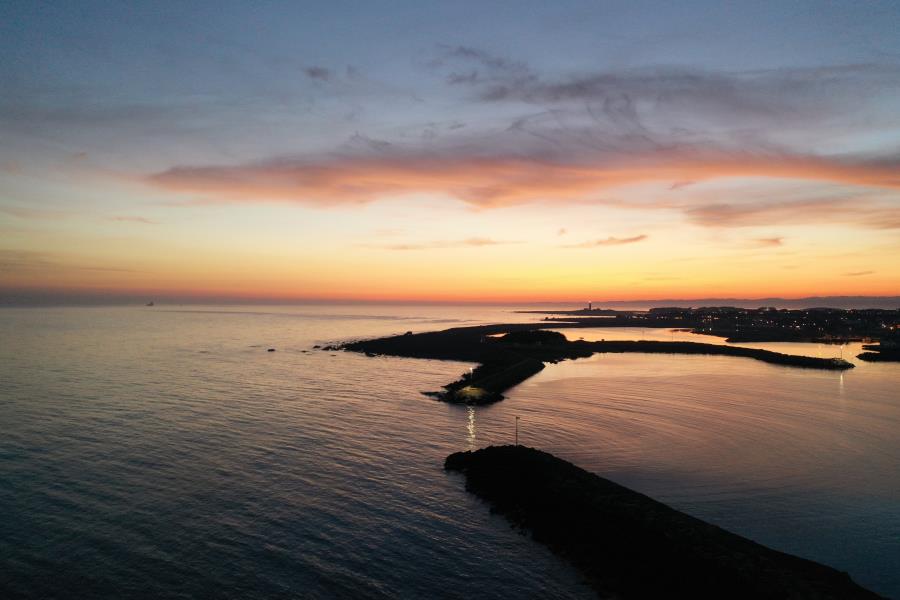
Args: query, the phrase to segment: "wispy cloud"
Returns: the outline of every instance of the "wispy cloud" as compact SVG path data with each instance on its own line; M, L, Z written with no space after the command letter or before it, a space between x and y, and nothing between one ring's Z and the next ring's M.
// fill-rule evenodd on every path
M900 213L893 203L864 202L854 203L830 199L738 202L725 198L699 203L692 186L719 179L742 178L786 179L891 191L900 190L900 162L895 153L877 155L819 154L815 140L841 129L852 115L866 114L866 124L874 131L897 118L865 110L872 98L895 97L900 91L900 66L860 65L764 70L727 73L665 67L573 74L544 74L521 61L465 46L444 46L429 64L452 88L463 89L474 104L511 102L505 121L457 128L427 125L415 135L377 136L357 131L331 152L300 153L235 164L180 165L143 177L144 181L190 199L182 203L291 202L322 207L425 194L460 201L480 210L526 203L608 203L609 191L636 184L654 183L673 190L668 199L648 204L624 204L620 207L681 211L692 224L707 227L738 227L779 223L842 222L856 227L900 228ZM305 75L319 81L338 76L323 67L308 66ZM690 193L676 193L690 186Z
M786 155L762 155L706 152L656 151L626 157L603 155L593 157L481 156L469 149L458 149L458 153L391 149L377 152L315 159L284 158L243 165L176 167L147 177L148 183L180 193L200 194L213 201L253 202L278 200L323 205L366 202L390 196L429 193L451 197L482 208L514 205L529 202L582 202L596 196L599 192L630 184L672 180L687 173L696 181L728 177L780 177L900 189L900 161L871 163ZM699 221L735 220L751 215L754 207L744 208L723 204L697 208L691 216Z
M522 243L517 241L499 241L488 238L476 237L472 237L461 240L448 240L428 242L405 243L393 244L365 244L363 247L374 249L400 251L421 250L454 248L481 247Z
M750 241L752 245L758 247L776 247L784 245L784 237L766 237L764 238L756 238Z
M689 221L699 225L710 227L735 227L766 226L775 223L783 225L826 223L838 223L876 229L900 229L900 207L862 197L839 198L813 198L791 201L724 204L709 204L685 207L684 211Z
M590 248L622 245L631 244L643 241L649 237L646 234L636 235L636 236L621 238L611 236L603 239L594 240L581 243L563 246L566 248Z
M118 222L128 222L153 225L160 223L159 222L145 217L139 216L119 215L121 216L110 216L107 220Z
M550 75L541 73L526 63L491 54L481 49L458 46L441 48L431 66L445 72L448 83L472 88L478 100L489 102L515 101L543 105L559 106L574 103L587 103L594 118L636 130L651 127L654 117L661 114L702 115L708 120L726 120L740 117L742 126L791 120L805 122L820 120L825 115L834 116L845 108L858 109L861 103L872 97L896 92L900 87L900 65L862 64L724 72L666 66Z
M0 212L17 218L26 219L52 220L59 219L63 219L74 215L70 211L34 208L15 206L0 206Z
M310 66L303 69L303 70L307 77L311 79L323 81L329 81L333 75L329 69L319 66Z
M678 190L682 188L687 187L695 183L697 183L693 181L677 181L672 183L669 189L675 191L673 190Z
M875 273L875 271L857 271L855 272L848 272L843 274L844 276L851 277L856 277L870 275Z
M72 263L64 257L49 253L24 250L18 250L2 249L0 253L0 272L11 274L29 273L38 272L44 274L56 273L68 270L122 273L130 273L139 272L134 269L97 265Z
M53 220L66 219L80 216L84 216L73 211L53 209L22 207L20 206L0 206L0 213L5 214L22 219L47 220ZM146 224L157 224L159 222L142 216L124 215L115 215L102 218L107 221L120 222L128 222Z

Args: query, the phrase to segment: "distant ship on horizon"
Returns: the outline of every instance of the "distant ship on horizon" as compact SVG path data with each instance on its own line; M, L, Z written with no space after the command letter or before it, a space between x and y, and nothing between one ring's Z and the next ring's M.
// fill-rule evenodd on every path
M149 307L153 307L155 305L153 301L149 301L145 306Z

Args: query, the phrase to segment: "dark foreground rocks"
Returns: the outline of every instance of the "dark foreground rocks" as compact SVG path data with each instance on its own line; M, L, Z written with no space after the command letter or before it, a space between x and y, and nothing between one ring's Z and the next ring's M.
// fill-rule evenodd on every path
M880 597L854 583L847 574L820 564L771 549L680 512L650 498L588 472L544 452L521 446L503 446L452 454L445 461L445 469L464 473L468 490L490 503L492 511L499 513L576 566L583 573L600 596L628 598L827 599L872 599Z

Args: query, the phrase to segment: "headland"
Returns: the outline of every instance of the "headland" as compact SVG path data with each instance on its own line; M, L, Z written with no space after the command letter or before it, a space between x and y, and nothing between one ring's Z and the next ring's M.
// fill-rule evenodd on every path
M530 324L503 324L453 328L442 331L400 335L329 346L325 350L344 350L363 353L369 356L385 355L404 357L464 361L480 364L460 379L444 386L445 391L428 393L447 402L478 405L491 403L503 399L503 392L530 377L544 368L545 363L555 363L563 360L588 357L595 353L654 353L731 356L749 358L783 366L832 370L852 369L854 364L840 359L808 357L734 346L689 342L637 341L570 341L561 333L546 329L597 327L596 322L542 322Z

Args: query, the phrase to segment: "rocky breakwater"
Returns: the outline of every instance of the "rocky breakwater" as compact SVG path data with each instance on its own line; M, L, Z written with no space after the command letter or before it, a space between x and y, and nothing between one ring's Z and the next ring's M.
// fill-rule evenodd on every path
M487 502L492 509L578 567L601 597L637 598L828 599L872 599L880 597L854 583L847 574L815 562L779 552L688 515L546 453L522 446L504 446L451 454L445 461L446 470L464 473L467 489Z

